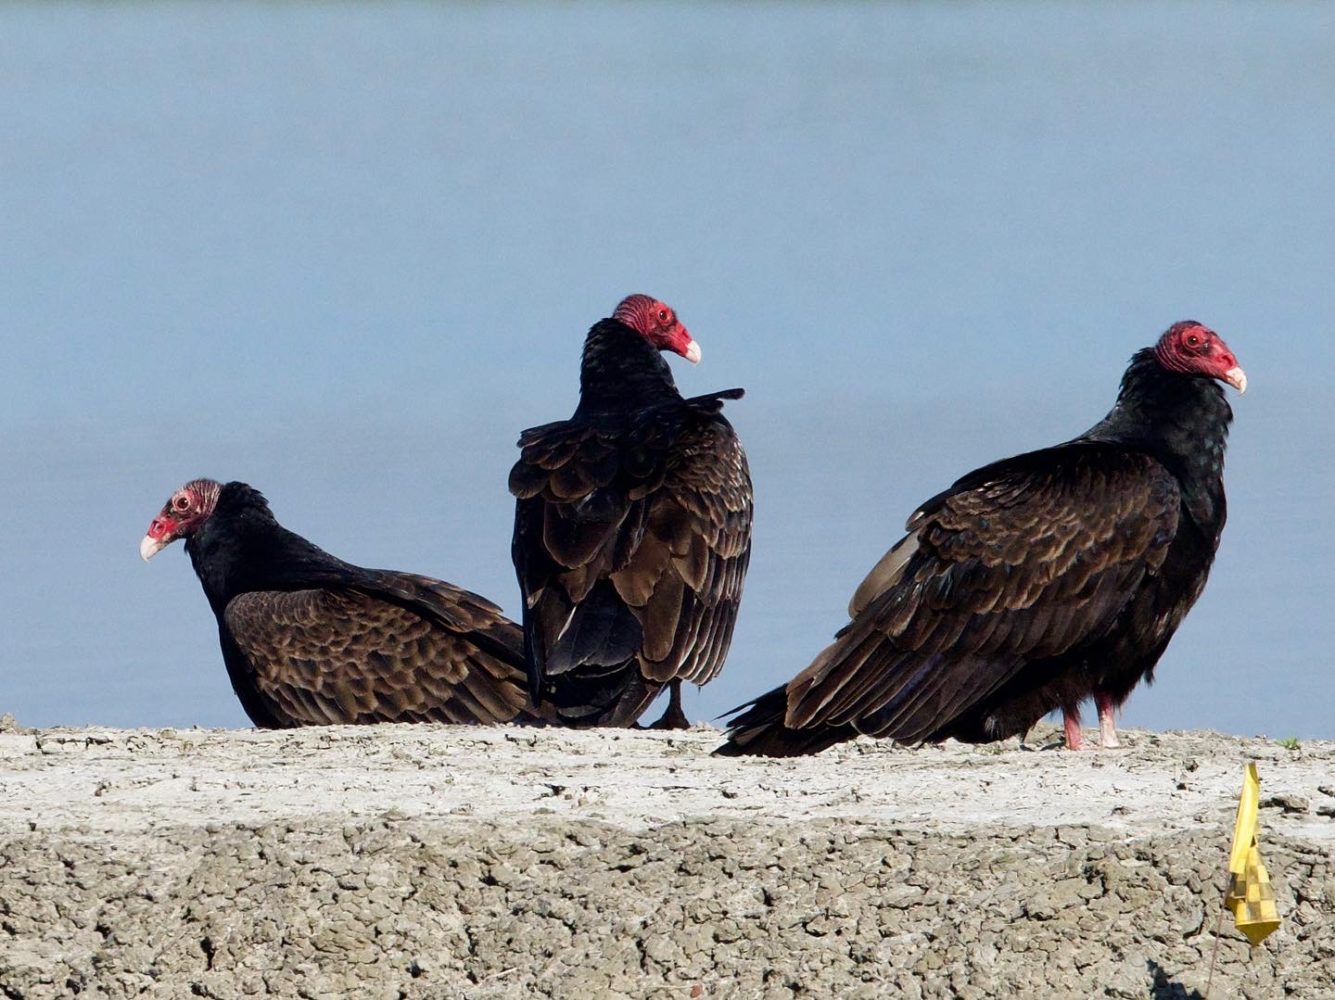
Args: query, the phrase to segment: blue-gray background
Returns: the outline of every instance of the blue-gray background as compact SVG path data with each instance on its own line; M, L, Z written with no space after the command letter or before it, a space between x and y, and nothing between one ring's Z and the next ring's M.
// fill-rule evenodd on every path
M744 384L749 395L728 409L750 453L757 494L754 560L731 658L720 680L687 700L691 716L711 716L793 675L843 622L847 597L920 501L979 463L1075 435L1106 412L1127 358L1176 318L1195 317L1222 332L1249 373L1227 460L1231 518L1208 590L1161 663L1159 683L1132 696L1127 725L1335 737L1332 462L1335 265L1335 6L1295 4L781 4L0 6L0 448L5 557L0 582L0 708L28 724L245 725L220 663L212 617L179 546L143 566L135 545L163 500L188 477L244 478L266 491L282 521L350 561L438 574L516 609L505 480L518 430L569 414L583 332L629 291L649 291L676 306L704 349L699 368L673 362L686 393Z

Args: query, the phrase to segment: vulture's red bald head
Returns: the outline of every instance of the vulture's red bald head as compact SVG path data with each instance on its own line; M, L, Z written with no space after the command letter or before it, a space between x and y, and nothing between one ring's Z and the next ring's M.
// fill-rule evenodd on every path
M1162 335L1155 348L1156 357L1163 367L1172 371L1212 378L1229 383L1241 393L1245 392L1247 381L1245 373L1239 365L1236 357L1223 340L1214 331L1195 321L1188 320L1175 323Z
M645 294L633 294L623 299L614 312L613 318L641 334L649 343L659 350L669 350L684 357L693 364L699 362L701 355L699 346L678 319L673 309L661 301Z
M175 491L151 522L147 532L140 544L140 556L146 561L177 538L190 537L213 512L222 486L217 482L207 479L194 479Z

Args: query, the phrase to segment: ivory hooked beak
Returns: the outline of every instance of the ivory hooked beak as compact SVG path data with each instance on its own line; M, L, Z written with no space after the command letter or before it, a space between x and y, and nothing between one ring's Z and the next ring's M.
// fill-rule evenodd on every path
M144 561L150 560L153 556L167 546L167 541L156 539L151 536L146 534L141 540L139 547L139 553Z

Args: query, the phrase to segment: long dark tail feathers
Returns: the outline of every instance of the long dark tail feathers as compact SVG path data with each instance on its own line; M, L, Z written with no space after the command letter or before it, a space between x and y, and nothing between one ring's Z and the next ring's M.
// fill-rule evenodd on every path
M571 610L559 605L553 608L563 620L549 622L545 625L550 646L547 651L544 673L551 676L573 672L607 673L616 670L635 657L643 643L643 630L638 620L621 599L610 581L599 581L585 598Z
M631 658L623 663L612 666L585 665L561 674L547 675L544 686L544 700L554 711L562 724L573 727L623 727L633 724L660 692L662 685L643 679L637 659Z
M529 698L532 704L539 709L543 706L545 692L544 675L542 661L534 647L534 638L528 621L529 613L526 607L524 615L524 656Z
M850 727L836 727L826 726L797 730L776 726L768 728L732 732L728 741L713 751L714 756L761 756L774 758L808 756L816 754L835 745L855 738L859 734Z
M850 726L818 726L801 729L790 729L784 723L787 707L787 686L781 686L726 714L735 716L729 724L727 741L712 752L717 756L748 756L791 757L815 754L836 744L857 737L857 732Z

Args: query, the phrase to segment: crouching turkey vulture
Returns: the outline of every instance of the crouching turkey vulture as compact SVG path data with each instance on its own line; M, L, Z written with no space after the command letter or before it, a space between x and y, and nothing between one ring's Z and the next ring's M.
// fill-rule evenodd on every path
M723 400L741 398L741 388L683 399L660 352L670 350L696 363L701 350L669 306L646 295L631 295L589 331L583 349L579 403L571 419L524 430L519 442L521 457L511 471L508 488L517 499L512 554L524 602L523 620L530 689L535 700L551 702L563 724L616 726L633 724L666 685L670 690L670 706L657 726L683 728L688 724L679 701L682 680L702 685L718 674L728 651L750 553L752 490L746 459L733 429L721 413Z
M263 728L385 722L500 723L538 721L525 693L521 631L487 600L452 585L423 576L357 567L339 560L277 523L263 495L244 483L196 479L176 491L152 521L139 549L145 561L176 539L185 538L185 547L218 622L223 657L234 689L251 721Z
M921 506L908 520L906 535L879 561L851 598L849 623L798 677L737 710L719 754L785 756L813 753L862 733L912 744L949 738L981 743L1024 733L1049 710L1064 710L1067 746L1080 748L1078 704L1092 694L1098 707L1103 746L1116 746L1113 712L1142 678L1148 679L1174 632L1204 587L1225 520L1222 467L1231 410L1216 379L1245 391L1246 379L1233 354L1215 333L1194 321L1173 324L1155 344L1132 357L1113 410L1088 432L1064 444L1002 460L972 472Z

